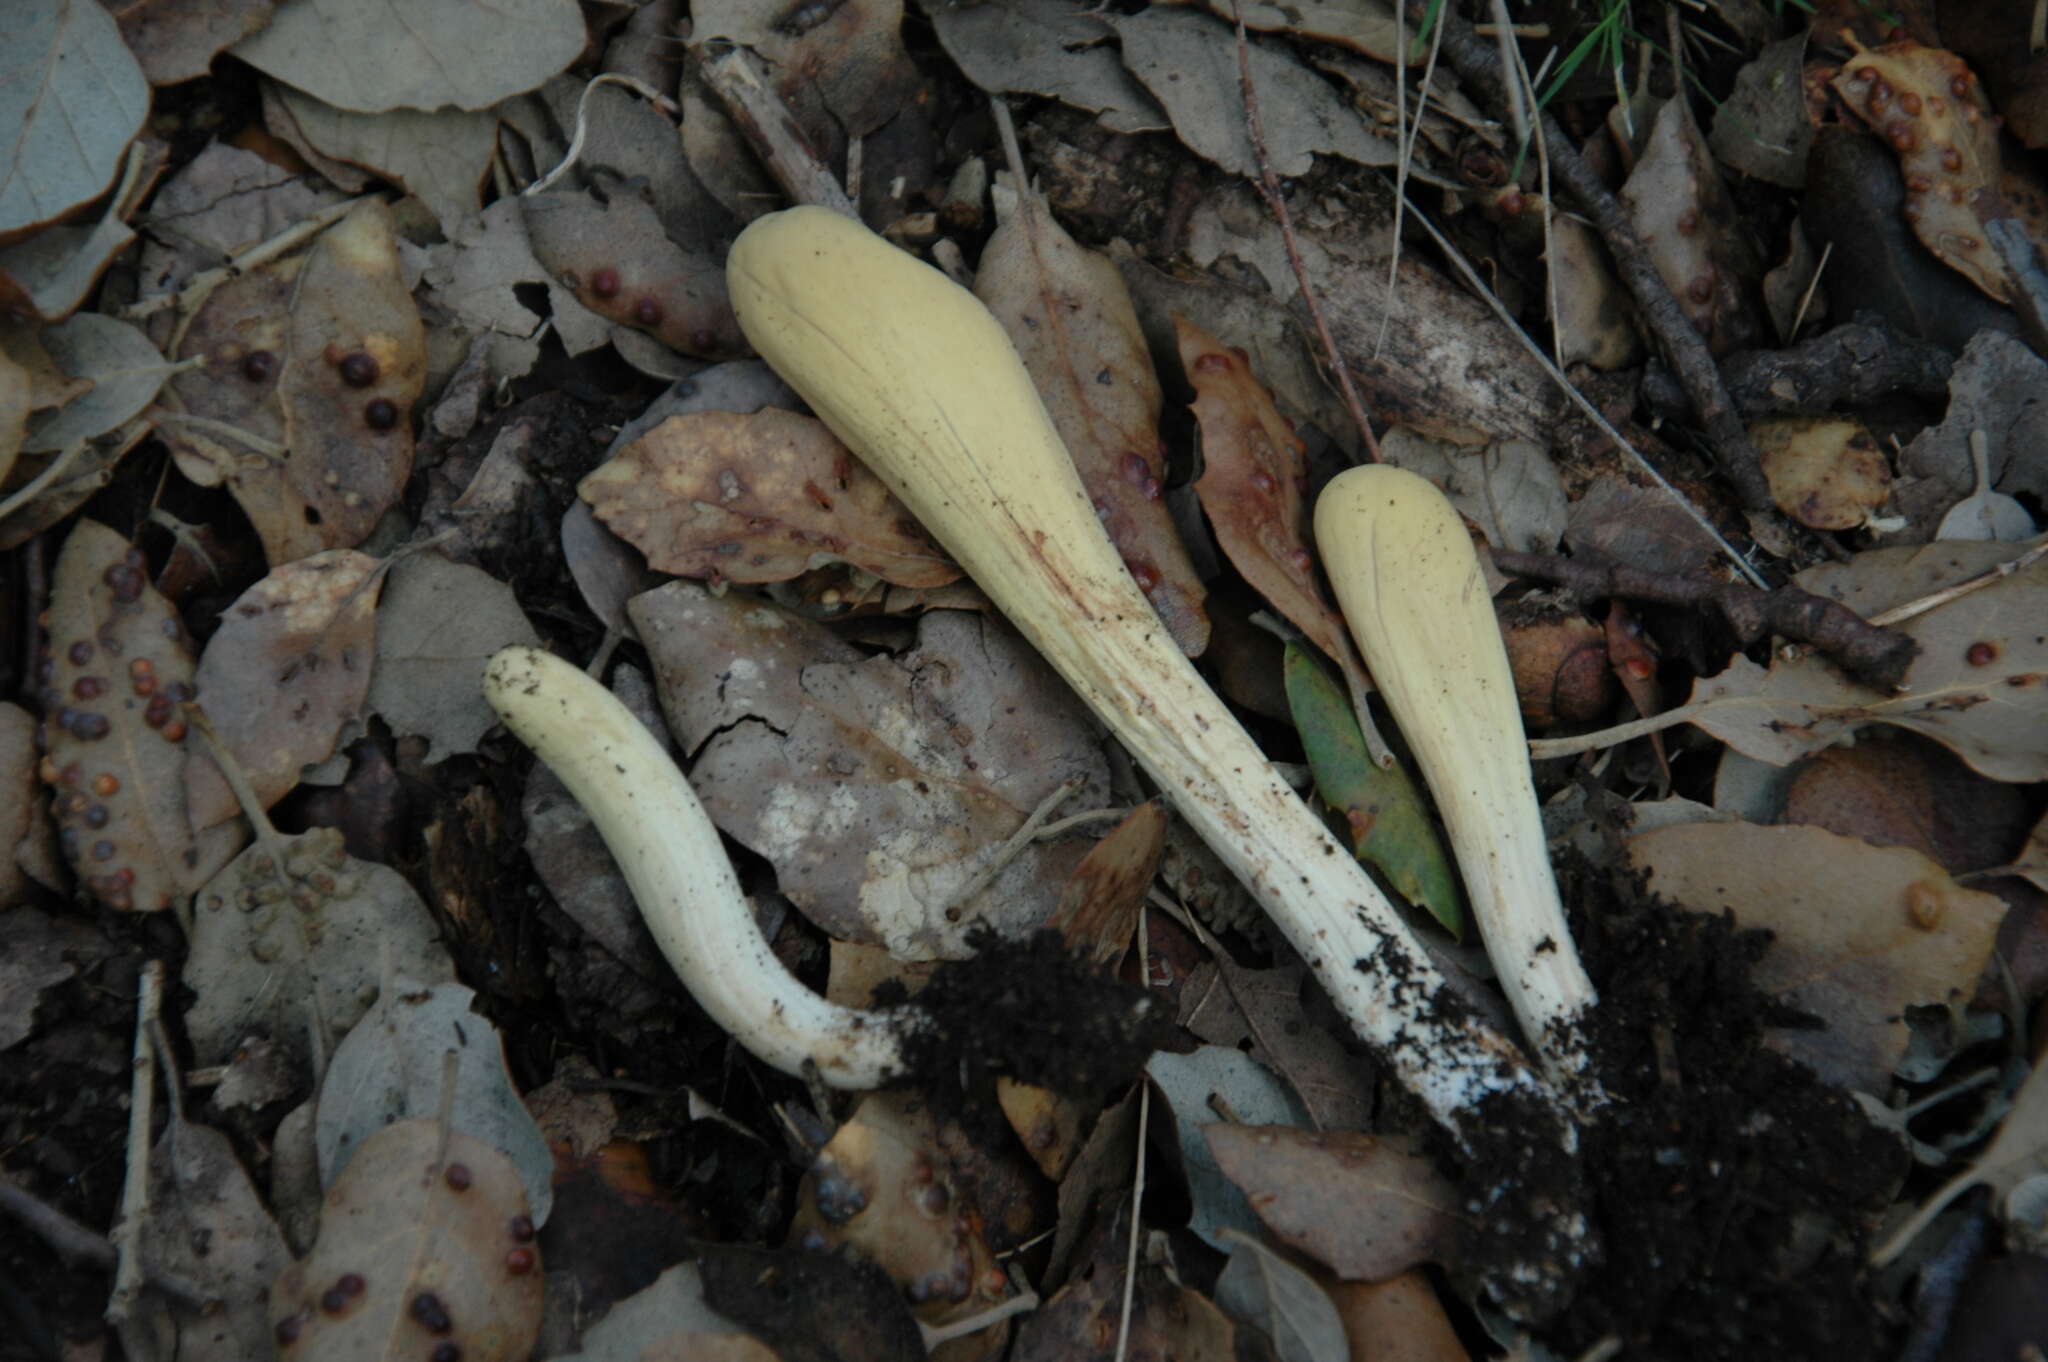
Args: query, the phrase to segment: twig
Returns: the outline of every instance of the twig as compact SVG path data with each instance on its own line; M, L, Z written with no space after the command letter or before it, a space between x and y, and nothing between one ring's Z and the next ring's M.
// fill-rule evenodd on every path
M603 85L617 85L628 89L646 99L670 117L680 119L682 111L676 102L636 77L615 73L605 73L590 80L579 95L574 130L569 146L558 164L523 192L526 197L544 192L572 169L580 159L587 136L588 122L587 108L594 90Z
M1896 391L1934 398L1945 397L1954 359L1946 349L1899 333L1876 316L1865 315L1783 349L1743 351L1729 356L1723 366L1728 395L1745 417L1804 411L1818 411L1867 402ZM1652 412L1668 419L1689 413L1690 401L1671 374L1645 375L1642 396Z
M139 321L171 306L190 314L221 285L287 253L351 211L362 200L357 198L326 206L267 240L252 247L220 266L194 275L183 287L175 292L151 295L132 303L115 314L123 320Z
M727 113L761 159L770 174L795 203L822 206L858 220L858 207L805 135L792 114L770 86L745 50L737 48L702 65L702 74L708 86L719 96Z
M1608 247L1624 283L1688 393L1711 445L1744 506L1767 511L1772 505L1759 454L1726 391L1711 353L1664 283L1623 208L1550 115L1539 112L1536 122L1546 143L1554 174L1595 225ZM1497 108L1508 107L1511 96L1494 51L1445 5L1440 16L1444 49L1453 67L1476 92ZM1411 13L1420 10L1423 0L1408 0Z
M1839 603L1790 585L1763 592L1740 584L1651 572L1621 564L1597 565L1557 556L1494 551L1494 563L1502 572L1559 583L1584 596L1615 596L1670 605L1713 606L1745 647L1773 634L1817 648L1864 685L1889 693L1897 689L1920 646L1909 636L1869 622Z
M1981 589L2027 568L2048 554L2048 540L2043 540L2016 557L1977 575L1871 617L1870 624L1887 626L1909 619Z
M1278 223L1293 274L1348 411L1358 429L1369 461L1379 462L1378 445L1348 369L1333 340L1303 262L1278 178L1271 165L1263 136L1259 107L1250 69L1248 36L1238 0L1232 0L1241 91L1246 113L1249 137L1258 167L1261 192Z
M1076 792L1084 783L1077 779L1069 779L1058 786L1005 841L992 857L953 898L947 912L949 917L983 891L1025 848L1038 838L1040 831L1062 803Z
M55 482L78 458L88 448L88 442L80 439L65 447L32 479L0 502L0 522L29 503L40 493Z
M149 1198L148 1170L154 1114L155 1072L152 1038L153 1026L159 1024L164 973L163 963L152 959L142 970L131 1064L131 1098L126 1157L126 1173L119 1216L110 1237L116 1254L115 1277L105 1316L115 1328L130 1356L138 1362L156 1357L144 1330L136 1328L134 1316L144 1285L141 1245Z

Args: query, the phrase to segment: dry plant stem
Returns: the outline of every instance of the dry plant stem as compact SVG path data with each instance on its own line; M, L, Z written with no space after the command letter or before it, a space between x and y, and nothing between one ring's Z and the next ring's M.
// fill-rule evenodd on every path
M1772 635L1816 647L1862 684L1887 692L1897 690L1920 646L1909 636L1865 620L1843 604L1788 585L1764 593L1740 584L1656 573L1620 564L1596 565L1558 556L1494 551L1493 562L1503 573L1554 582L1586 597L1619 597L1671 605L1713 607L1745 647Z
M1767 512L1773 508L1758 452L1722 384L1718 368L1704 341L1680 310L1621 205L1547 113L1536 118L1556 177L1594 224L1610 251L1623 281L1691 399L1723 469L1746 508ZM1506 109L1512 99L1496 55L1447 4L1441 10L1444 50L1454 68L1485 102ZM1421 14L1422 0L1409 0L1410 14Z
M1871 617L1871 625L1886 626L1901 622L1984 588L2031 566L2048 553L2048 540L2043 540L2016 557L1973 577Z
M615 73L605 73L594 78L586 84L579 97L572 139L560 163L524 191L524 195L534 195L545 191L571 170L580 159L588 130L588 104L595 89L606 84L621 86L641 96L671 118L680 119L682 111L675 102L636 77Z
M860 1011L835 1005L807 989L786 970L763 937L741 890L718 832L666 751L641 722L600 683L570 663L535 649L515 646L495 654L486 669L482 692L504 722L553 771L587 812L610 848L661 951L705 1012L757 1058L789 1074L813 1070L832 1087L876 1088L902 1070L901 1043L909 1013Z
M702 75L776 182L797 203L820 206L856 219L859 213L854 200L811 145L790 112L763 77L755 60L745 49L737 48L702 65Z
M1312 968L1348 1021L1443 1124L1468 1144L1487 1138L1477 1114L1491 1098L1512 1099L1533 1123L1516 1137L1569 1148L1573 1137L1564 1106L1507 1041L1468 1016L1377 886L1271 767L1263 753L1177 649L1105 536L1063 445L1001 327L973 296L855 223L818 210L794 209L760 219L742 234L728 261L729 287L744 331L757 350L898 496L1100 717L1255 896Z
M73 443L57 453L43 469L33 478L0 502L0 522L28 503L59 479L88 447L88 442L81 440Z
M105 1317L115 1328L131 1358L146 1359L156 1356L143 1330L135 1327L134 1315L145 1283L140 1245L148 1213L148 1167L154 1116L155 1072L151 1031L160 1021L164 966L152 959L141 971L135 1037L131 1062L131 1106L126 1155L126 1174L119 1215L111 1237L117 1256L114 1282Z
M172 306L187 314L194 313L219 286L290 251L351 211L360 200L350 199L323 208L267 240L249 249L226 264L197 274L176 292L152 295L122 308L116 315L123 320L139 321ZM165 348L174 353L176 345Z
M1249 137L1258 166L1261 192L1277 220L1294 277L1348 411L1356 425L1369 461L1380 461L1378 445L1347 366L1328 329L1318 298L1308 277L1279 180L1271 165L1263 135L1256 92L1250 70L1247 34L1238 0L1232 0L1241 91L1246 113Z

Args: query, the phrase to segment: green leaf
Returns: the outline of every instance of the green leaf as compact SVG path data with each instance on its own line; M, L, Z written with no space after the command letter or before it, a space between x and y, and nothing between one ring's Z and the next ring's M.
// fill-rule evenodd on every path
M1322 799L1345 819L1347 839L1357 857L1377 869L1396 890L1462 941L1466 914L1458 885L1416 782L1403 766L1383 771L1369 754L1344 686L1312 651L1290 642L1285 654L1284 677L1291 712Z

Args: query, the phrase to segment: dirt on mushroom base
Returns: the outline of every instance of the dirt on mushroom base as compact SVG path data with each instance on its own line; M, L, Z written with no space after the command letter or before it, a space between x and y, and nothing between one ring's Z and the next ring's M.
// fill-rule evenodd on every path
M1750 969L1769 947L1767 933L1738 931L1731 919L1681 911L1573 858L1558 868L1575 935L1601 997L1595 1039L1601 1078L1615 1105L1586 1134L1582 1154L1604 1256L1545 1340L1568 1357L1614 1334L1630 1359L1836 1358L1881 1356L1887 1328L1866 1291L1863 1263L1869 1234L1911 1164L1901 1143L1870 1124L1846 1094L1764 1045L1767 1029L1813 1022L1755 989Z

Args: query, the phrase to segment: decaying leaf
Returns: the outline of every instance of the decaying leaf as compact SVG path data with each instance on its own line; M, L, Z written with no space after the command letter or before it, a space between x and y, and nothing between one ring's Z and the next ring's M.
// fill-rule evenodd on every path
M754 583L787 580L830 562L846 561L892 584L930 588L958 580L962 575L883 483L816 419L771 407L747 415L706 410L670 418L622 448L578 485L578 493L613 532L642 551L657 571L709 580Z
M260 840L207 883L195 897L194 922L182 981L198 996L184 1018L199 1064L232 1064L251 1038L278 1046L286 1060L281 1089L265 1099L279 1099L311 1076L313 1059L326 1056L376 1001L386 948L412 977L430 984L454 977L454 969L427 906L398 871L348 856L339 830L315 829L297 837Z
M107 6L118 22L123 37L152 86L166 86L205 76L219 52L261 29L269 22L277 0L216 0L204 5L192 5L180 0L120 0Z
M869 1094L817 1155L806 1176L791 1229L791 1239L830 1250L853 1244L860 1256L879 1264L913 1301L915 1313L929 1325L978 1312L1007 1296L1011 1290L983 1235L974 1186L955 1169L940 1144L935 1119L919 1099L906 1094Z
M524 375L538 358L544 318L518 298L520 286L541 287L547 295L548 323L572 356L604 344L612 331L611 323L591 312L534 257L518 198L505 198L455 228L449 243L431 248L423 279L426 298L452 314L460 326L453 328L467 344L472 337L483 339L491 375L509 378Z
M1891 475L1886 456L1860 422L1850 417L1802 415L1767 418L1752 425L1749 433L1758 446L1772 497L1779 509L1808 528L1843 531L1863 527L1890 497Z
M369 688L374 654L376 560L349 550L335 550L277 567L229 606L200 660L196 681L217 734L234 755L266 809L297 785L301 770L331 757L344 725L359 715ZM189 816L195 829L204 829L235 815L237 803L215 763L210 760L190 763L185 774Z
M1222 19L1233 21L1240 8L1246 27L1261 31L1277 31L1344 46L1384 63L1399 64L1404 60L1396 17L1386 0L1347 0L1343 3L1269 3L1257 0L1234 7L1229 0L1206 0L1208 7ZM1418 34L1412 27L1408 32L1411 45ZM1420 58L1411 54L1405 59L1419 62Z
M1658 271L1684 313L1718 356L1756 343L1762 334L1761 312L1752 296L1762 273L1761 261L1741 215L1736 211L1683 97L1667 101L1656 117L1647 147L1620 193Z
M1875 1252L1875 1261L1881 1265L1891 1259L1945 1207L1975 1185L1988 1187L2002 1215L2011 1216L2013 1192L2048 1169L2048 1065L2037 1061L2016 1094L1993 1142L1967 1169L1942 1187ZM2038 1235L2038 1224L2024 1227Z
M1192 1202L1189 1228L1217 1248L1228 1250L1224 1231L1232 1229L1254 1236L1260 1232L1259 1221L1241 1190L1225 1175L1205 1136L1221 1101L1234 1121L1254 1125L1308 1125L1308 1113L1284 1084L1249 1056L1229 1045L1207 1045L1187 1056L1157 1051L1148 1062L1145 1071L1171 1109L1176 1139ZM1165 1114L1154 1111L1155 1123Z
M1128 1307L1128 1357L1172 1359L1176 1362L1234 1362L1249 1356L1268 1356L1254 1331L1240 1329L1211 1299L1189 1286L1165 1263L1140 1254L1135 1265L1137 1276L1126 1295L1128 1253L1132 1232L1126 1213L1100 1214L1084 1247L1084 1255L1064 1287L1020 1324L1010 1362L1116 1362L1122 1331L1119 1324Z
M319 1239L309 1255L285 1268L270 1290L271 1336L292 1355L332 1362L374 1362L397 1357L427 1358L444 1345L463 1362L523 1362L533 1349L543 1312L543 1276L534 1223L518 1174L503 1154L460 1130L448 1130L432 1119L403 1120L371 1136L324 1198Z
M4 919L7 946L0 953L0 1052L10 1049L32 1035L37 1008L44 993L78 974L78 961L93 959L95 946L103 938L82 922L51 917L33 906L9 904Z
M1343 686L1310 652L1290 643L1284 665L1290 708L1322 800L1345 821L1345 839L1357 857L1378 868L1390 884L1413 904L1426 909L1445 929L1462 938L1464 927L1464 902L1421 792L1405 767L1381 768L1371 756Z
M707 1305L697 1264L685 1261L667 1269L650 1285L617 1303L584 1333L579 1352L560 1357L556 1362L779 1362L774 1352Z
M1061 931L1070 952L1100 967L1113 968L1127 953L1145 897L1158 870L1165 846L1169 816L1157 799L1140 805L1107 832L1075 869L1062 893L1060 905L1048 925Z
M498 117L488 111L394 109L376 113L354 112L332 106L289 85L265 84L265 108L274 131L320 156L357 170L358 175L380 177L419 197L437 217L445 234L479 209L481 191L498 146Z
M1736 170L1789 189L1803 189L1806 179L1806 155L1814 140L1814 127L1808 112L1803 65L1809 34L1803 30L1767 45L1736 74L1733 91L1716 112L1709 143L1720 161Z
M1934 862L1906 847L1880 847L1810 826L1762 827L1733 821L1681 824L1643 833L1628 842L1632 862L1650 873L1651 892L1703 913L1732 912L1741 928L1769 928L1775 939L1755 970L1756 983L1828 1023L1824 1030L1776 1030L1770 1044L1811 1066L1826 1082L1881 1094L1908 1039L1904 1013L1909 1006L1967 1000L1983 970L2006 907L1995 895L1963 889Z
M1236 1183L1265 1224L1284 1242L1323 1263L1344 1280L1382 1281L1423 1263L1451 1264L1462 1218L1460 1191L1430 1161L1403 1139L1346 1132L1313 1133L1288 1126L1257 1127L1220 1122L1204 1128L1210 1148L1223 1172Z
M231 54L269 75L341 109L372 113L395 108L478 110L536 87L577 59L587 38L580 10L569 0L418 0L398 24L383 7L332 6L313 0L285 0L266 28L235 46Z
M194 320L178 355L204 358L204 365L171 381L181 410L160 417L182 471L205 486L225 482L254 524L273 567L323 550L359 544L403 491L410 474L414 443L410 412L425 383L424 330L400 269L393 218L382 200L368 199L316 238L310 250L259 266L221 286Z
M1427 437L1409 427L1395 426L1381 437L1381 461L1421 474L1436 483L1460 513L1479 527L1489 544L1512 552L1553 552L1566 528L1570 507L1561 476L1547 450L1531 441L1514 439L1488 444L1479 449Z
M38 754L35 745L37 722L27 711L12 703L0 702L0 909L13 905L25 896L32 869L43 870L39 862L54 843L54 830L37 772Z
M91 386L77 398L31 419L22 445L26 452L54 452L80 440L94 439L112 432L145 410L172 371L149 340L132 325L98 313L82 313L39 333L40 347L66 376Z
M51 598L47 671L41 679L46 753L41 773L52 789L62 851L88 892L110 908L162 910L213 872L211 864L195 875L186 853L195 850L185 801L186 723L178 706L194 696L194 669L185 634L175 612L148 583L144 557L111 529L93 520L79 521L59 556Z
M1325 600L1304 535L1307 510L1305 447L1252 372L1245 351L1229 349L1193 324L1176 317L1176 328L1183 367L1198 396L1191 407L1201 427L1204 471L1194 486L1224 551L1246 580L1325 654L1351 669L1357 666L1341 619Z
M451 980L424 986L405 976L386 974L386 989L334 1053L321 1087L314 1135L322 1179L332 1192L388 1125L442 1110L448 1078L445 1056L457 1055L449 1119L456 1129L495 1150L524 1189L522 1204L536 1225L545 1224L552 1202L553 1156L506 1070L502 1036L488 1020L471 1009L477 994Z
M1832 82L1844 103L1894 149L1905 177L1906 195L1902 212L1923 244L1937 257L1998 302L2008 301L2012 293L2010 273L1985 234L1984 219L1998 215L2004 169L1992 109L1972 70L1953 53L1905 39L1854 54Z
M1189 970L1179 996L1180 1024L1212 1046L1239 1047L1281 1079L1323 1128L1357 1129L1371 1122L1374 1070L1349 1052L1329 1028L1311 1023L1303 1002L1308 967L1297 957L1263 970L1239 965L1224 950Z
M0 240L55 221L106 191L132 138L140 132L151 102L149 87L114 22L97 0L57 0L12 9L7 43L0 50L0 126L9 129L0 158Z
M1202 582L1175 530L1164 499L1165 447L1157 435L1163 399L1148 347L1122 277L1106 257L1083 248L1055 222L1037 193L997 193L999 227L983 251L974 291L1003 324L1032 378L1113 543L1184 654L1200 656L1209 640Z
M474 750L484 734L497 724L496 714L482 698L480 682L486 660L500 648L516 644L537 645L540 640L507 585L479 569L429 553L411 555L393 566L377 613L376 654L367 704L400 734L422 734L431 738L430 763Z
M908 959L959 958L969 954L966 938L981 923L1011 935L1035 930L1050 916L1083 844L1067 840L1031 844L966 903L956 900L1030 814L1065 781L1079 782L1069 807L1088 810L1107 804L1107 769L1086 713L1036 654L1000 622L959 611L936 611L919 618L917 649L899 658L862 656L827 630L770 604L729 594L719 599L690 583L673 583L634 600L628 609L656 667L664 708L686 747L703 743L691 775L707 810L724 832L776 864L781 891L832 936L879 944Z
M1253 148L1243 109L1235 31L1227 21L1186 7L1156 6L1127 17L1106 16L1122 41L1125 64L1166 108L1184 145L1233 174L1257 177L1261 160ZM1253 82L1258 90L1265 155L1278 175L1295 176L1309 172L1315 154L1332 154L1363 165L1391 166L1398 158L1398 146L1351 109L1327 82L1288 55L1254 43L1248 52Z
M1557 213L1551 223L1551 239L1545 255L1551 278L1545 301L1553 306L1559 363L1583 363L1603 371L1623 368L1638 362L1644 350L1628 297L1605 255L1604 249L1591 226L1575 217Z
M749 0L697 0L691 11L693 42L721 39L746 45L774 66L774 87L808 126L820 102L851 137L869 135L897 114L916 88L918 77L902 39L904 0L850 0L781 10Z
M1236 1231L1225 1231L1231 1246L1230 1260L1216 1283L1216 1301L1231 1315L1264 1331L1282 1362L1348 1362L1352 1355L1335 1305L1313 1277L1254 1238Z
M694 251L669 240L653 207L637 196L619 195L602 204L583 192L553 191L518 199L534 257L586 307L609 320L648 333L676 352L706 359L731 359L751 353L731 308L722 262L709 245Z
M195 1284L209 1295L205 1303L178 1302L173 1306L181 1355L224 1359L260 1358L275 1345L268 1319L268 1284L291 1262L285 1239L243 1169L226 1135L189 1122L176 1110L150 1154L148 1216L140 1247L148 1270Z
M1723 673L1696 681L1691 699L1678 713L1749 757L1782 765L1840 740L1866 723L1895 725L1923 734L1953 751L1974 769L1995 779L2021 782L2048 779L2048 638L2038 630L2048 586L2048 562L2023 570L1896 625L1922 645L1897 696L1884 696L1853 683L1817 654L1774 659L1768 671L1739 655ZM1797 582L1808 590L1837 600L1867 617L1980 573L2015 555L2012 545L1944 541L1927 547L1868 550L1845 564L1826 564L1798 575Z
M970 81L985 91L1042 94L1097 115L1105 128L1122 133L1163 130L1171 125L1163 109L1125 69L1107 42L1108 27L1097 11L1082 0L992 0L984 5L936 7L927 14L944 49Z

